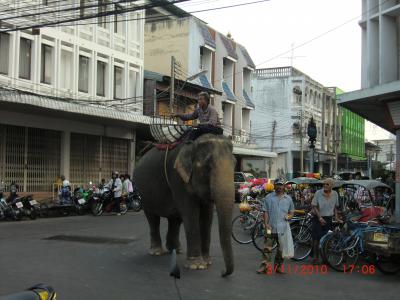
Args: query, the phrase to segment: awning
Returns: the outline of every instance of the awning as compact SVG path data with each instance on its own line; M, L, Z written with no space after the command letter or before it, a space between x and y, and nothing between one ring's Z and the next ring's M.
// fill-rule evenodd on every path
M223 92L227 99L231 101L235 101L236 102L237 100L234 94L227 83L224 81L221 82L222 86Z
M107 107L93 104L75 103L73 99L66 99L55 97L40 95L28 92L4 89L5 88L0 88L0 105L10 104L23 106L29 108L30 110L39 109L50 111L58 111L62 113L67 113L91 117L114 120L119 122L143 124L150 124L152 119L149 117L136 112L122 111Z
M255 106L250 97L246 91L247 90L243 90L243 96L246 102L246 107L250 109L254 109L255 107Z
M375 124L395 134L396 128L400 127L400 81L395 81L390 83L379 85L371 88L359 90L352 92L339 95L340 100L338 104L356 113Z
M275 158L277 157L277 153L273 152L270 152L256 149L239 147L238 146L234 146L233 149L233 154L238 155L252 157L260 157L271 158Z

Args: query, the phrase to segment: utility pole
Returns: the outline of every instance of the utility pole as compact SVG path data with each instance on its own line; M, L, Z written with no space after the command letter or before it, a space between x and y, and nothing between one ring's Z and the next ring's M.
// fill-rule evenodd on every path
M303 142L303 115L304 105L303 100L304 80L302 83L302 88L294 87L293 89L293 93L297 95L300 99L300 132L299 130L300 138L300 172L303 173L304 171L304 161Z
M301 106L300 119L300 169L301 175L304 171L304 159L303 142L303 105ZM300 97L302 97L301 95Z
M274 120L272 126L272 130L271 137L272 135L271 142L271 152L275 151L274 150L275 137L276 127L277 123L276 120ZM272 165L272 160L270 157L269 161L268 176L271 177Z
M393 155L394 157L393 148L393 144L391 144L390 147L390 171L392 171Z
M174 102L175 90L175 58L173 55L171 58L171 73L170 90L170 114L173 114L174 112L173 106Z
M157 106L157 92L156 88L154 88L153 95L153 116L156 116Z

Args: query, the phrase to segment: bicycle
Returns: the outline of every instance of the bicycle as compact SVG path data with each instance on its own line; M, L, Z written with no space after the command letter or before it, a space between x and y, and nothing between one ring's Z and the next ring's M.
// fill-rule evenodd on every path
M242 212L232 220L232 238L240 244L248 244L252 241L251 237L251 233L254 226L262 219L261 204L258 200L249 200L248 208Z
M300 261L303 260L309 256L312 250L312 239L311 230L310 226L306 225L310 217L308 213L306 216L300 217L294 217L290 223L294 247L294 256L292 259L296 261ZM251 236L253 244L257 250L263 253L266 233L263 218L253 227ZM274 249L277 247L276 241L271 248Z
M371 254L366 251L364 245L364 233L376 233L387 234L389 231L387 227L370 222L355 222L351 220L347 220L343 228L338 227L332 232L327 234L320 245L322 245L322 256L330 267L338 272L342 272L346 271L346 267L352 265L356 265L360 255L363 255L366 260L371 260Z

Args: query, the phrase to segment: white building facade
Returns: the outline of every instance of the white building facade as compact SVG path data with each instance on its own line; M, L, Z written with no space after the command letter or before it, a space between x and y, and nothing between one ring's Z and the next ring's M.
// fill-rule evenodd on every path
M255 69L255 65L245 47L233 40L229 35L225 35L208 26L205 22L193 16L189 16L177 7L160 9L147 12L148 19L145 26L145 70L166 75L171 75L171 56L175 57L180 67L176 77L184 82L188 77L201 73L202 75L189 82L222 92L222 95L212 95L211 104L217 109L225 135L231 137L234 144L234 152L238 160L237 170L246 168L246 160L251 158L276 157L276 153L258 150L254 139L251 135L251 115L254 110L254 104L251 97L251 72ZM157 16L168 16L157 21Z
M2 90L0 101L0 178L6 182L16 181L21 187L21 191L51 191L52 185L60 174L64 174L73 184L82 184L91 181L96 182L102 178L108 178L112 169L131 174L134 165L136 133L137 129L148 121L142 114L142 103L144 52L143 41L144 23L144 10L133 10L134 6L144 3L140 1L111 5L103 1L36 1L19 2L12 1L0 1L1 5L8 8L1 18L9 14L9 25L26 18L26 23L34 22L27 14L27 6L33 11L48 12L48 18L62 18L62 14L58 17L50 13L68 9L74 14L84 16L92 13L129 8L133 11L115 15L43 28L38 31L31 30L0 32L0 86ZM7 27L7 21L2 21L3 28ZM86 9L90 5L94 8Z
M381 162L386 170L392 171L396 170L394 165L395 161L396 145L396 141L393 139L385 139L383 140L373 140L374 144L378 147L379 147L379 151L376 154L375 160Z
M285 176L290 178L301 172L301 159L303 151L303 172L310 172L310 155L307 132L308 123L313 117L317 128L317 138L314 159L314 171L325 174L331 174L334 168L335 150L335 138L338 127L336 123L337 117L336 101L334 93L302 72L292 67L283 67L279 68L258 69L253 73L252 82L254 103L256 107L252 118L252 128L259 147L271 151L275 151L279 154L276 162L265 161L271 176Z
M400 18L400 1L396 0L362 0L362 17L359 23L362 30L362 67L361 72L362 86L361 90L354 91L340 96L340 105L345 107L360 115L364 118L385 129L396 135L396 221L400 222L400 163L400 119Z

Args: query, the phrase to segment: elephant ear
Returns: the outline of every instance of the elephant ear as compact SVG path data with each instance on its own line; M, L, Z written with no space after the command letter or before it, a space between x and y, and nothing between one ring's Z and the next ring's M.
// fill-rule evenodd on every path
M174 167L185 183L189 183L192 174L193 164L193 157L192 157L194 145L191 143L189 144L185 144L180 151L175 161Z

